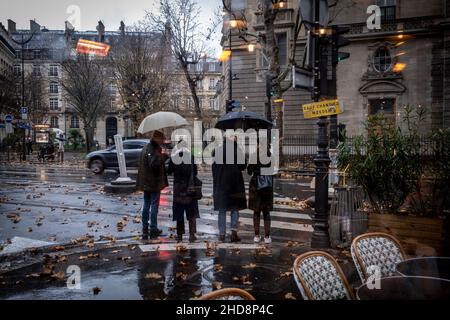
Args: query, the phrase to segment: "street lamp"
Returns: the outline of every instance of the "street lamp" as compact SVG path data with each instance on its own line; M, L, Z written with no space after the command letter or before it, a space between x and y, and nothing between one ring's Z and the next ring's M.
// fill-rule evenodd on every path
M226 111L228 113L230 109L228 106L231 102L233 97L233 92L232 83L234 76L233 78L232 63L232 29L240 28L245 24L244 21L234 19L229 21L229 40L228 38L229 43L229 47L228 51L222 51L227 53L225 54L228 55L229 65L229 90L227 106Z

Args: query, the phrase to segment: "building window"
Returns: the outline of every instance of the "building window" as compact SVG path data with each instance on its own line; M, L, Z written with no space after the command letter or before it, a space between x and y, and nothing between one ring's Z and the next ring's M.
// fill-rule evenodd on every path
M216 84L215 79L211 78L210 81L209 85L209 89L212 90L216 88Z
M49 93L56 94L59 92L59 88L58 83L54 82L51 82L50 85L49 89Z
M384 22L390 22L395 21L396 17L396 1L394 0L376 0L376 5L380 7L381 13L381 21Z
M33 65L32 70L32 75L37 77L41 76L41 69L39 65Z
M58 66L56 65L50 65L49 72L49 76L56 77L58 76Z
M116 100L114 97L111 97L110 104L110 110L108 111L112 112L115 112Z
M21 75L21 66L19 65L14 65L14 75L19 76L17 75Z
M390 70L392 66L392 58L389 49L386 47L380 47L375 51L374 58L374 66L375 70L381 73L384 73Z
M197 83L197 88L201 90L203 89L203 80L198 80Z
M288 63L288 45L287 34L288 33L285 32L281 33L277 33L276 35L276 39L279 51L278 55L279 61L280 66L286 66ZM268 55L266 51L265 50L261 50L259 54L259 60L260 58L259 64L260 68L265 69L267 69L269 64Z
M50 98L50 110L55 111L57 111L59 108L58 98Z
M33 59L41 59L41 51L39 50L33 50Z
M214 97L210 97L209 100L209 108L213 110L216 110L216 99Z
M52 128L59 128L59 122L58 117L54 116L50 118L52 119L51 120L50 123Z
M212 72L216 72L218 70L217 65L215 62L211 62L209 65L209 71Z
M382 114L384 118L387 122L387 124L395 124L395 106L396 100L393 98L388 98L384 99L370 99L369 102L369 115L372 116L378 115Z
M74 115L74 117L73 115L71 119L71 123L70 127L73 128L79 128L79 120L78 116Z

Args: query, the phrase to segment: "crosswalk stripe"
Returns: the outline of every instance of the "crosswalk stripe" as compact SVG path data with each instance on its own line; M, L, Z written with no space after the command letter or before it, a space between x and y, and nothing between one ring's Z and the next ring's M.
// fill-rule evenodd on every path
M164 244L158 244L140 245L139 247L142 252L169 251L176 251L182 245L174 243L166 243ZM211 248L216 249L220 249L253 250L266 248L262 245L258 244L244 244L222 243L218 243ZM205 242L199 242L197 243L186 243L182 244L183 249L188 250L205 250L209 248Z

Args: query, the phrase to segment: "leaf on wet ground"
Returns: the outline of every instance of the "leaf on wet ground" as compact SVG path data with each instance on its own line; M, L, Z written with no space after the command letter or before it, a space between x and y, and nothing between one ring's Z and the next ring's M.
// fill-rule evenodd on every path
M51 276L51 278L58 280L63 280L66 276L64 272L62 271L58 271L60 272L55 273L54 272Z
M134 217L132 221L134 222L132 223L139 224L142 222L142 221L140 217L139 216L135 216L137 217Z
M157 280L162 279L162 276L160 274L156 273L149 273L145 275L145 279L153 280Z
M286 247L293 247L298 245L298 242L290 241L289 240L286 244Z
M55 246L51 249L54 251L64 251L65 249L65 247L63 246Z
M284 299L289 300L297 300L297 298L290 292L288 293L284 296Z
M257 265L253 263L249 263L251 264L245 265L241 268L246 269L252 269L256 267Z
M189 265L189 263L181 260L181 261L178 262L178 265L181 267L185 267Z
M202 294L202 290L200 289L196 290L193 290L194 295L197 297L201 296Z
M176 272L176 279L181 281L185 281L187 279L188 275L182 272L178 272L177 274Z
M11 213L9 214L7 214L7 218L10 219L11 222L15 224L19 223L21 220L21 216L19 214Z
M101 291L101 288L97 287L93 287L95 288L92 288L92 291L94 295L98 295Z
M184 253L188 251L187 247L182 245L177 245L176 247L176 251L179 253Z
M222 282L220 282L214 281L216 282L212 282L212 286L213 290L221 290L222 288Z
M26 275L27 278L38 278L42 275L38 273L34 273Z
M133 259L129 256L127 257L119 257L118 260L125 261L127 261Z
M236 276L232 278L233 281L242 283L244 285L252 285L252 282L250 281L250 277L249 275L245 275L240 277Z
M33 231L32 227L28 227L27 231L31 233L32 231L33 233Z
M215 272L222 272L223 270L223 266L220 264L215 264L213 268Z
M281 272L280 274L280 278L286 277L290 277L293 273L290 271L286 272Z

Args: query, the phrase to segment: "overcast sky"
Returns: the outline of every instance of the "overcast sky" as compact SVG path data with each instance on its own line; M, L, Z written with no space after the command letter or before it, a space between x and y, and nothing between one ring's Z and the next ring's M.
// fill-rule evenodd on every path
M29 20L36 19L37 23L50 29L64 30L64 21L76 18L77 14L73 15L79 7L80 14L78 19L80 26L77 30L94 30L99 20L102 20L108 31L118 30L120 23L122 20L127 24L131 24L143 18L145 10L154 10L160 0L30 0L0 0L0 20L6 27L8 18L16 21L18 29L29 29ZM203 23L207 24L214 11L220 4L222 0L197 0L202 10ZM218 48L218 44L214 43L214 47Z

